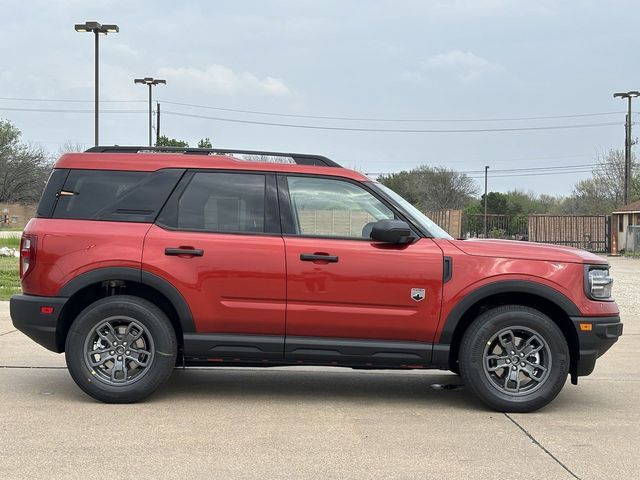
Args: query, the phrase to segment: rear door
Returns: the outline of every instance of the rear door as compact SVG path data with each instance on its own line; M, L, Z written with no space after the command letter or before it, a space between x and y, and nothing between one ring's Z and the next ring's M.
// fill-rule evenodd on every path
M314 360L327 363L397 365L424 365L429 362L440 309L443 268L443 251L429 238L421 238L409 245L395 245L375 242L370 239L371 227L375 221L387 218L401 218L398 212L362 184L344 179L297 176L279 176L279 184L287 265L287 321L285 354L289 360Z
M186 357L229 360L242 359L282 359L285 325L285 257L278 216L275 176L268 172L189 171L177 187L154 225L146 236L142 260L143 275L158 275L173 285L187 302L195 324L195 332L184 332Z

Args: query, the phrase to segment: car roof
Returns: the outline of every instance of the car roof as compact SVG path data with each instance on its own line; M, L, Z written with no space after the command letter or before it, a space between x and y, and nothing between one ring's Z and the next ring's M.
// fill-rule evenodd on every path
M302 165L293 163L281 163L270 161L245 160L226 155L190 155L179 153L167 153L153 152L143 153L84 152L80 153L67 153L62 155L56 163L54 168L97 170L154 171L170 168L235 170L307 174L312 175L342 177L358 181L370 181L368 177L358 172L337 166Z

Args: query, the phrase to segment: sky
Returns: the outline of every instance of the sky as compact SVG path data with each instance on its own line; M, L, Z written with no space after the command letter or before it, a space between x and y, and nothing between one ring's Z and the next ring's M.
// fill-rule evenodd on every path
M89 21L118 24L121 32L100 38L100 144L145 145L148 140L147 89L132 79L147 76L166 79L167 84L154 87L154 101L161 102L161 133L195 144L206 136L218 147L323 154L348 167L368 173L394 172L422 165L441 166L470 173L483 189L482 169L489 165L489 191L519 189L551 194L569 195L576 181L590 176L588 170L601 152L624 146L624 102L611 96L613 92L640 89L640 64L638 60L637 3L632 1L384 0L284 0L262 1L0 0L0 42L3 59L0 69L0 118L10 119L23 133L23 140L40 145L55 154L65 142L93 146L94 51L91 34L74 32L74 24Z

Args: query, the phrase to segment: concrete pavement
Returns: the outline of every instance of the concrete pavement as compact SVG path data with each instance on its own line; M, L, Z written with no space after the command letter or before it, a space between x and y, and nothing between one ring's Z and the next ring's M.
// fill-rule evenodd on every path
M359 478L573 479L637 478L640 467L640 369L640 288L637 283L640 261L613 258L616 294L622 309L626 335L600 360L592 377L581 378L578 387L568 384L558 398L544 410L531 414L502 414L488 410L466 389L435 389L432 384L459 384L459 377L441 372L395 372L316 368L176 370L169 383L144 403L132 405L106 405L93 401L76 387L64 367L64 356L48 352L14 330L8 318L8 302L0 302L0 477L8 479L39 478L182 478L186 479L247 478Z

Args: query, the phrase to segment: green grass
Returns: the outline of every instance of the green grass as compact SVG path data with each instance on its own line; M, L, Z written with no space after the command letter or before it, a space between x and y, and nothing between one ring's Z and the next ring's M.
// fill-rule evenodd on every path
M15 257L0 257L0 300L8 300L11 295L21 292L19 277L19 259ZM8 238L0 238L0 247L8 247L18 249L20 245L20 237L10 237Z
M0 238L0 248L2 247L19 248L20 244L20 237L7 237L5 238Z
M11 295L21 292L19 277L19 259L14 257L0 257L0 300L8 300Z

